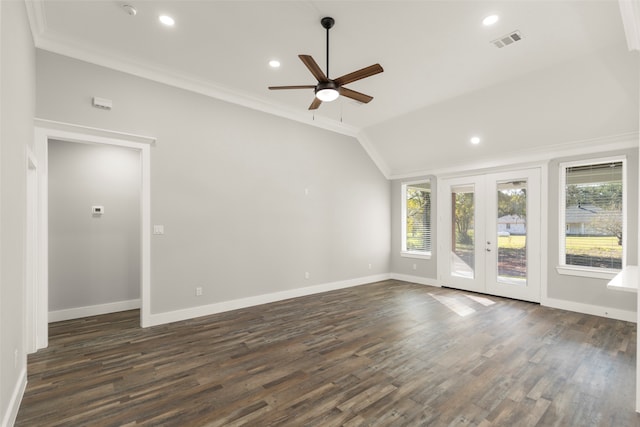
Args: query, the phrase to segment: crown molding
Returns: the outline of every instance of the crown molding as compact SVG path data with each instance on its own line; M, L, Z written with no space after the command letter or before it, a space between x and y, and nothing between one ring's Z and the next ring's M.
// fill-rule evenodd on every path
M97 51L93 51L69 42L62 42L51 37L41 35L34 41L37 48L122 72L142 78L203 95L226 102L281 117L355 138L360 128L322 117L317 117L307 112L301 113L299 110L268 102L245 93L220 85L211 83L176 73L172 73L144 64L116 57Z
M406 179L431 174L445 174L473 168L478 170L520 163L524 164L559 157L572 150L593 150L593 146L609 144L609 149L615 149L610 144L623 146L628 149L629 144L620 143L620 136L627 141L634 139L637 147L638 133L558 145L551 150L547 147L521 152L514 156L497 159L488 159L461 166L447 167L435 170L424 170L395 174L380 154L363 128L345 124L336 120L318 116L289 107L267 101L243 92L221 85L203 81L180 73L172 73L149 64L135 61L85 47L74 41L59 39L47 33L47 23L45 11L45 0L25 0L27 12L35 47L65 56L192 92L233 104L319 128L339 134L355 138L384 176L388 179ZM620 7L629 49L640 51L640 0L619 0Z
M254 96L220 85L202 81L185 75L171 73L148 64L136 62L90 49L68 40L59 40L46 34L47 27L44 6L44 0L25 0L30 25L35 47L40 49L136 76L142 78L175 87L223 101L312 126L354 138L358 141L387 180L390 174L390 170L371 142L359 127L349 125L336 121L274 103L267 102Z
M626 38L628 47L630 51L640 51L640 0L619 0L620 11Z
M44 10L44 0L25 0L25 3L27 14L34 43L37 47L38 42L42 37L45 32L47 27L46 18Z
M487 171L493 169L516 166L521 167L536 165L558 158L584 154L591 154L600 152L635 148L639 148L640 132L630 132L610 136L562 143L551 146L543 146L521 151L511 156L506 155L499 158L481 159L477 162L458 165L438 169L424 170L390 175L388 179L393 180L414 178L429 175L435 175L440 177L470 172Z
M372 142L364 131L360 131L356 136L357 140L386 179L390 179L391 171L389 167L377 150L375 148Z
M44 6L44 0L25 0L30 25L35 47L41 49L143 78L200 94L227 102L334 132L355 138L360 128L322 117L317 117L312 114L278 104L267 102L254 96L220 85L202 81L182 74L168 72L148 64L136 62L82 46L75 42L67 40L61 40L46 34L47 27Z

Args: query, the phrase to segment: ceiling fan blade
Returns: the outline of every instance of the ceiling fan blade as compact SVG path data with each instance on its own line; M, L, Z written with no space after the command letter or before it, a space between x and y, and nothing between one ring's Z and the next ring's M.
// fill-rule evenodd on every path
M272 86L268 87L268 89L272 90L276 90L295 89L311 89L315 88L315 85L299 85L295 86Z
M327 77L313 58L309 55L299 55L299 57L305 65L313 75L319 82L327 82L328 78Z
M353 99L362 103L366 103L370 102L373 98L374 97L352 90L344 87L340 87L339 91L341 95L349 98Z
M342 76L334 80L336 84L340 86L374 75L380 73L384 71L380 64L375 64Z
M314 99L309 108L309 110L314 110L319 108L319 107L322 103L322 101L316 97L314 97Z

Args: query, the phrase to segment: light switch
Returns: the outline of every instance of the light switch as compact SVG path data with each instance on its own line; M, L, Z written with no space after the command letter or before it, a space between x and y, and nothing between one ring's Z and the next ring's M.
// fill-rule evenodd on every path
M164 233L164 226L162 225L154 225L153 228L153 234L156 235L163 235Z

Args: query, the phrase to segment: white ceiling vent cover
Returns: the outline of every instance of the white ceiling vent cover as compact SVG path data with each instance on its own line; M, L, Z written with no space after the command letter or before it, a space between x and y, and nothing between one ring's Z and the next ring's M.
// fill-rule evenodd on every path
M490 42L490 43L499 48L502 48L506 46L514 43L521 40L522 38L520 31L516 30L512 32Z
M93 97L92 100L92 105L96 108L107 110L111 110L113 105L112 100L104 98L97 97Z

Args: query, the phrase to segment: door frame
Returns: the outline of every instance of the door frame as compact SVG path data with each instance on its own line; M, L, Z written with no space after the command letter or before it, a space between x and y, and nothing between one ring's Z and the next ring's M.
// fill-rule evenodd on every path
M38 282L40 274L40 233L39 208L40 210L39 177L40 172L38 162L35 153L27 146L27 154L26 181L27 185L26 224L26 261L25 284L25 300L28 308L30 303L34 304L34 310L25 309L25 349L27 353L32 353L43 346L38 341L39 336L38 332L39 318L41 314L38 309L41 301L38 297Z
M542 250L547 244L546 230L547 201L542 195L548 184L546 178L547 164L527 164L514 168L499 168L486 170L470 171L463 174L441 177L438 181L438 236L447 236L440 239L437 258L438 276L440 284L444 286L451 285L459 289L537 302L544 302L547 297L546 274L547 262ZM487 284L489 264L485 255L485 235L487 207L478 212L478 202L474 203L475 217L475 247L474 280L462 279L458 281L449 277L450 265L450 244L447 240L451 232L448 227L451 226L451 212L450 187L467 184L474 185L474 193L476 197L485 196L477 193L480 186L486 192L488 182L499 181L500 175L519 174L530 174L533 170L538 187L537 195L532 202L539 204L539 213L533 216L539 235L538 244L533 246L529 256L535 257L534 268L528 275L533 275L539 286L534 296L525 296L514 293L496 294L497 284ZM528 207L528 217L532 210ZM489 196L489 203L493 198Z
M36 323L32 329L27 331L27 343L33 342L36 346L27 349L31 352L48 346L48 203L48 142L53 139L86 144L103 144L134 149L140 152L141 159L140 236L141 242L140 295L141 303L140 318L142 327L150 326L151 313L150 308L150 235L150 146L156 142L155 138L64 123L36 119L36 125L34 132L35 163L37 167L37 221L35 225L37 232L37 247L35 265L36 277L30 289L28 284L26 306L27 318L33 319Z

